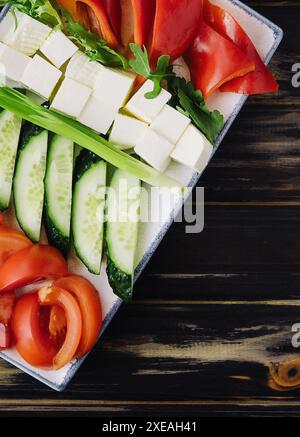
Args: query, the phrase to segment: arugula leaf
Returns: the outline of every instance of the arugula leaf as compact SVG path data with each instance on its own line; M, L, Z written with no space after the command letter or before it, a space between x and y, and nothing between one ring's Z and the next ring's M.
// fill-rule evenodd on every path
M169 104L190 118L193 122L203 133L212 144L215 144L216 139L224 124L224 117L219 111L215 110L211 112L206 105L204 98L200 90L195 90L193 82L186 82L184 78L175 77L168 81L169 89L173 96Z
M80 22L75 22L69 13L63 10L63 15L65 19L65 32L69 38L82 47L86 54L91 60L98 61L104 65L112 67L121 67L128 70L129 65L128 60L121 54L110 48L105 40L103 40L97 35L84 28Z
M146 47L145 46L143 50L138 44L130 43L130 48L132 52L135 56L135 59L130 60L129 63L130 66L134 72L154 82L154 87L153 91L146 93L145 96L148 99L152 99L156 97L160 94L161 90L161 82L169 77L174 76L172 72L172 66L168 63L170 63L170 56L166 55L161 56L158 60L157 67L155 71L152 70L150 66L148 54Z
M16 9L26 14L39 21L52 27L62 28L62 21L59 14L55 8L54 8L49 0L0 0L0 6L3 6L7 4L11 4L13 8L11 12L13 13L13 9Z

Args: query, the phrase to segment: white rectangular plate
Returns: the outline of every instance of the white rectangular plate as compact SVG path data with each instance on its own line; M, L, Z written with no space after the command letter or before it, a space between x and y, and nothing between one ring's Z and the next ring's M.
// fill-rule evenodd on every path
M270 61L282 39L283 33L280 28L239 1L235 0L213 0L214 3L222 7L231 13L248 33L266 64ZM173 210L166 210L161 214L163 218L157 223L145 223L141 225L138 252L138 261L135 280L139 277L166 233L183 205L183 200L179 199ZM85 359L75 361L59 371L40 370L30 366L14 351L0 353L2 358L14 365L55 390L60 391L64 390ZM69 259L70 270L74 273L84 276L92 282L99 291L101 298L105 317L102 332L102 334L123 302L115 296L109 286L105 272L105 264L102 268L102 273L100 277L91 275L73 253ZM225 115L225 124L222 131L218 137L216 151L233 122L246 101L247 96L228 93L222 93L216 92L209 100L208 105L213 109L218 109ZM201 175L176 164L172 164L168 170L168 174L173 175L192 190L197 183ZM10 221L12 225L17 227L13 210L10 210ZM6 6L0 15L0 21L7 12Z

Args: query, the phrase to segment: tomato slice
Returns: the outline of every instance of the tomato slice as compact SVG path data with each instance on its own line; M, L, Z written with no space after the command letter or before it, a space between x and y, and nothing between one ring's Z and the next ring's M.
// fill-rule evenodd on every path
M51 366L57 351L56 345L49 335L47 327L48 325L47 315L40 306L38 292L30 294L24 295L16 302L12 317L12 328L16 349L26 362L36 367L42 367Z
M11 329L10 325L15 299L14 293L7 293L0 296L0 350L8 349L11 344Z
M74 295L78 301L82 316L82 334L80 343L76 355L78 358L83 356L91 350L99 336L102 324L102 307L98 292L91 283L82 277L76 276L68 276L70 277L61 278L55 281L53 285L66 290Z
M67 291L58 287L52 286L54 287L47 287L42 289L38 292L40 304L46 306L56 305L62 308L65 313L67 324L67 329L65 339L61 347L53 359L54 368L57 370L65 366L74 358L80 342L82 331L82 315L78 304L75 298Z
M2 225L0 227L0 268L8 258L15 253L19 251L28 247L32 246L33 244L25 235L20 232ZM1 215L0 218L1 221Z
M38 280L43 279L51 278L55 279L64 276L68 275L68 267L65 260L59 251L49 246L36 244L18 251L7 259L0 269L0 292L8 292L32 283Z

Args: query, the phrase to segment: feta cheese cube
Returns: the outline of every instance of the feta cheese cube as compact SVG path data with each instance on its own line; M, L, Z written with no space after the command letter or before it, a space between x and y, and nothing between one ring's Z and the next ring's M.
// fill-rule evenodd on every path
M35 55L30 61L27 66L22 76L21 81L27 88L36 93L47 100L49 99L62 74L60 70L55 67L38 55Z
M148 80L144 84L134 96L130 99L125 108L128 112L140 119L148 123L152 123L156 117L171 98L171 94L163 89L157 97L153 99L147 99L145 96L146 93L152 91L154 86L152 81Z
M34 55L40 48L48 37L52 30L50 27L40 22L25 14L18 12L15 17L9 12L1 23L0 30L1 41L20 52L30 56Z
M5 42L5 40L11 32L15 30L17 26L16 26L20 20L23 14L17 10L15 10L13 14L11 10L10 9L2 19L0 23L0 42Z
M187 117L175 109L168 105L165 105L161 112L160 112L151 125L151 128L170 142L176 144L188 126L192 121Z
M4 44L0 43L0 69L1 83L8 86L15 87L20 86L20 82L23 74L26 68L31 60L31 58L24 54L20 53Z
M100 73L104 67L99 63L95 61L91 61L89 57L82 52L78 50L72 57L69 62L67 66L65 76L76 81L93 89L95 87L96 81Z
M103 68L100 74L97 79L93 95L99 99L109 102L114 104L117 111L125 104L132 89L134 84L135 78L134 74L127 73L112 69L108 68Z
M61 31L52 31L51 33L40 49L41 53L53 64L58 68L60 68L66 62L78 51L78 47Z
M118 114L115 119L115 121L110 135L109 140L121 149L124 150L129 149L135 147L141 138L146 132L148 128L147 124L141 121L131 117L122 114Z
M91 94L92 90L88 87L73 80L69 78L65 78L60 87L51 105L51 109L53 109L69 116L75 118L79 117Z
M153 167L159 171L164 172L170 163L170 156L174 148L174 145L170 143L164 138L160 136L154 131L148 128L146 132L140 139L134 149L137 154L144 160Z
M114 105L104 101L100 100L93 96L91 96L87 102L80 115L76 120L97 132L102 134L106 134L110 128L115 118L117 113Z
M172 159L182 164L192 168L200 173L204 170L208 163L213 151L213 147L203 134L194 126L190 125L180 139L171 155Z

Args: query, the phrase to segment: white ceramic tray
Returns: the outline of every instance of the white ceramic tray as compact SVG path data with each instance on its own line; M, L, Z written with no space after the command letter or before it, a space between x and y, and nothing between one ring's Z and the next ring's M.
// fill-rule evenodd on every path
M271 59L282 39L283 33L281 29L267 19L237 0L213 0L213 2L230 12L238 21L248 33L267 65ZM162 211L161 220L157 223L145 223L140 226L138 257L135 280L139 277L171 225L174 218L183 206L184 199L178 199L174 209ZM55 390L60 391L64 390L74 375L82 364L84 360L75 361L59 371L40 370L30 366L14 351L0 353L2 358L14 365ZM105 317L102 332L106 329L122 302L119 298L115 296L109 286L105 272L105 265L103 265L101 277L91 275L73 254L69 258L70 271L85 276L96 286L100 293ZM213 109L219 109L225 117L225 124L222 131L218 137L216 151L233 122L246 101L247 97L235 94L216 92L209 100L208 105ZM168 170L169 174L174 176L187 186L190 192L197 183L201 175L173 163ZM10 215L10 224L17 227L12 209ZM5 7L0 15L0 21L7 12L9 7Z

